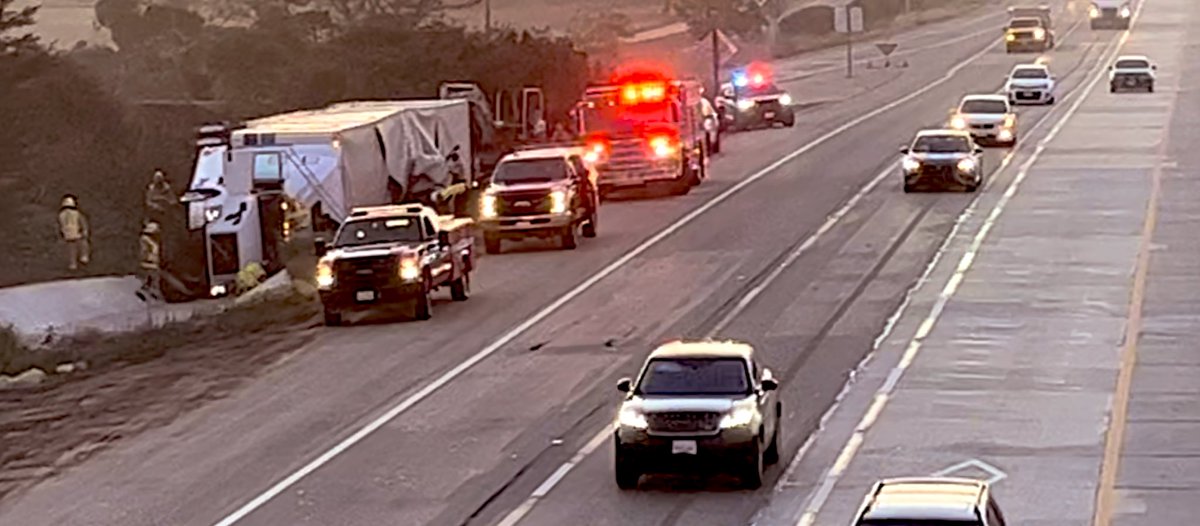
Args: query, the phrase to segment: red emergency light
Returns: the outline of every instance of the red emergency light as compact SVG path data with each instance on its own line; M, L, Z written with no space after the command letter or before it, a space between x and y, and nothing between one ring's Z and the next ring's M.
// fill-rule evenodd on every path
M666 82L642 82L623 85L621 92L621 99L623 104L635 104L661 102L666 98L667 90Z

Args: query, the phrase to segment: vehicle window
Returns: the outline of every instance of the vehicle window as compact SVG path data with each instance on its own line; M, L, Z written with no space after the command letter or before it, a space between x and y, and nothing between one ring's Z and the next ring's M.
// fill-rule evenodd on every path
M639 394L648 395L740 395L749 394L751 384L745 362L739 359L726 358L710 359L655 359L650 362L638 387Z
M1024 68L1020 69L1017 69L1013 72L1012 77L1018 79L1041 79L1048 78L1048 73L1046 70L1039 68Z
M1145 60L1135 59L1118 60L1115 68L1122 69L1148 69L1150 66L1149 62Z
M334 243L334 247L351 247L390 243L421 241L420 224L412 218L402 217L400 218L387 218L352 221L345 224L339 232Z
M983 526L979 520L966 521L944 520L898 519L880 519L876 520L864 520L857 522L858 526Z
M916 139L911 149L912 153L966 153L972 151L970 142L966 137L956 136L923 136Z
M1008 112L1008 106L1003 100L967 100L961 104L960 112L966 114L1003 114Z
M426 234L427 237L432 237L436 236L436 230L433 224L429 218L425 217L423 221Z
M1010 22L1010 28L1035 28L1041 26L1041 20L1034 18L1028 18L1024 19L1015 19Z
M678 109L674 104L668 103L627 105L619 104L614 101L603 99L589 100L582 107L580 113L584 129L589 132L631 133L641 126L652 124L678 122Z
M535 183L550 182L566 179L569 175L568 166L564 160L559 158L548 158L544 159L513 160L502 162L496 169L493 177L494 181L505 184Z

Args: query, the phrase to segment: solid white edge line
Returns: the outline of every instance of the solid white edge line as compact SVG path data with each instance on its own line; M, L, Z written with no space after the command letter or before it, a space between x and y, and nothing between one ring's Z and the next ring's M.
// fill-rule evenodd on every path
M765 289L767 285L785 271L794 261L815 244L817 240L839 222L858 202L892 174L898 163L897 161L890 164L874 178L867 183L837 210L782 263L759 285L754 288L737 303L733 312L739 313L747 306ZM992 44L951 68L944 77L914 92L864 115L821 137L790 155L797 156L828 140L850 128L909 101L948 81L962 69L988 53L996 45ZM562 470L562 466L537 488L546 490L539 496L533 495L506 516L497 526L512 526L518 523L532 510L538 501L552 490L562 477L551 481L558 472ZM709 337L717 333L735 317L727 315L708 333ZM609 430L606 426L595 438L602 438L608 436ZM827 410L822 422L833 412ZM591 454L582 450L575 456Z
M931 330L974 261L974 256L980 249L988 234L1023 181L1028 175L1028 171L1044 151L1048 143L1052 142L1092 93L1104 75L1106 65L1118 54L1128 39L1130 32L1126 31L1114 46L1101 55L1101 59L1090 73L1094 77L1086 84L1082 93L1061 117L1037 146L1026 162L1021 165L1018 173L991 211L971 243L955 271L939 295L933 308L922 324L922 328L929 327L925 335ZM811 495L796 523L799 526L810 526L814 524L823 506L841 478L843 471L836 462L826 473L815 493ZM864 414L854 432L843 447L837 460L847 459L846 464L853 460L873 422L886 406L890 396L879 405L874 416ZM882 386L877 394L889 395L920 350L922 337L911 339L904 358L892 371L896 378L885 383L886 392ZM1139 5L1134 25L1140 16L1144 2ZM1040 125L1052 112L1037 123ZM872 422L865 421L870 416Z
M480 351L451 369L383 414L217 522L214 526L231 526L376 431L491 355L625 265L730 197L790 162L851 129L865 122L900 106L946 83L967 66L985 55L996 46L992 44L953 67L941 78L921 88L852 120L832 130L754 173L707 201L646 240L509 331Z

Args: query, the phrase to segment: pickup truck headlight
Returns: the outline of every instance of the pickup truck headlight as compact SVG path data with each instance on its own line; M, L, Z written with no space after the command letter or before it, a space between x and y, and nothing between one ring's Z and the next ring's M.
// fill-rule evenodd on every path
M401 260L399 268L399 275L402 280L407 281L415 281L419 279L421 275L421 270L416 258L407 257Z
M921 162L915 158L909 157L905 157L902 161L902 168L907 172L915 172L921 168Z
M724 429L749 426L753 421L754 417L754 410L747 407L740 407L733 410L724 416L721 420L719 426Z
M647 429L648 423L645 414L633 408L626 407L620 410L618 416L618 426L639 429Z
M1042 40L1046 38L1046 31L1041 28L1035 28L1033 35L1036 40Z
M792 104L793 100L789 94L785 93L785 94L781 95L779 99L779 103L784 106L789 106Z
M1006 39L1008 42L1012 42L1016 40L1016 35L1013 33L1009 33L1006 35Z
M973 159L969 158L964 158L957 163L957 167L960 172L969 173L973 172L976 168L976 163Z
M755 101L746 99L742 99L737 101L737 107L739 110L746 111L752 109L755 105Z
M951 119L951 127L958 130L962 130L967 128L967 124L966 119L960 116L956 116Z
M332 287L335 281L332 265L329 261L319 261L316 270L316 281L319 288L324 289L328 289Z
M1089 17L1093 19L1101 17L1101 10L1097 5L1093 4L1089 6Z
M1132 11L1129 5L1126 5L1121 7L1120 13L1121 18L1130 18L1132 15Z
M487 218L497 217L497 213L496 204L497 200L496 195L484 194L481 199L480 213L482 217Z
M556 190L550 193L550 197L551 203L550 212L554 214L561 214L567 212L568 206L568 197L566 192L561 190Z

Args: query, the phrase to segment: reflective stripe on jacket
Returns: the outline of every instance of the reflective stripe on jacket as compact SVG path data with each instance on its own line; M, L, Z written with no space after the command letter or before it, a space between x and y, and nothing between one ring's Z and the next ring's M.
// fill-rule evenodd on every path
M149 235L143 234L140 238L140 248L141 258L140 262L141 268L149 270L158 269L160 264L160 252L159 243Z

